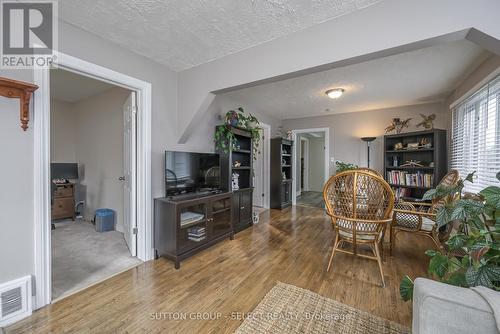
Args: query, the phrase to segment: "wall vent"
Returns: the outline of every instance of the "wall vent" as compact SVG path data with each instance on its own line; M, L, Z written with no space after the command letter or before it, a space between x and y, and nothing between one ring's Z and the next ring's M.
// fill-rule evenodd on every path
M32 300L31 291L31 276L26 276L26 277L0 284L0 327L4 327L30 315L32 311L31 298Z

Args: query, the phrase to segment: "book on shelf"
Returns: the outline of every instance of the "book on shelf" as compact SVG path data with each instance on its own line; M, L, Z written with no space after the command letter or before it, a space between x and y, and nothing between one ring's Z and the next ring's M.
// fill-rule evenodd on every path
M207 236L197 237L193 237L189 236L188 239L192 241L199 242L205 239L206 237Z
M206 231L205 227L200 226L196 226L188 229L188 237L197 238L205 237Z
M396 201L399 201L411 195L411 193L410 189L406 188L393 188L393 189L395 196Z
M192 227L188 229L188 233L196 233L205 232L206 228L203 226L196 226Z
M188 235L189 237L193 237L197 238L205 236L205 232L201 232L203 233L188 233Z
M428 173L418 172L411 173L406 171L397 170L387 171L387 178L388 182L394 185L411 186L429 188L433 187L433 178L434 178L433 174Z
M202 221L204 218L204 214L197 213L195 212L187 211L181 213L180 221L180 225L183 226L198 222L198 221Z

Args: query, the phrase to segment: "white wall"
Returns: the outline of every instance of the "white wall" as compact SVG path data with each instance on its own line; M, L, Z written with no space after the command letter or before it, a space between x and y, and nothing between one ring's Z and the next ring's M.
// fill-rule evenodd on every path
M76 137L77 161L82 169L81 182L86 190L86 202L85 218L92 218L96 209L101 208L110 208L116 211L116 229L123 233L123 183L117 179L123 175L124 162L123 143L123 106L129 94L127 90L119 88L114 89L81 101L75 104L75 109L77 117Z
M56 162L67 163L76 162L76 138L75 125L77 121L76 118L76 114L73 108L73 104L71 103L59 100L51 99L51 110L50 121L51 131L50 135L51 149L50 154L51 158L51 162Z
M308 178L309 184L309 191L321 192L323 188L325 181L324 177L325 161L325 138L309 137L309 152L308 156L309 162Z
M254 109L252 106L244 105L223 95L217 95L209 107L206 113L200 116L197 120L197 126L196 130L184 145L169 145L170 148L206 152L214 152L214 132L216 125L222 124L223 120L220 119L219 116L224 116L227 111L236 109L241 106L244 108L246 114L251 114L257 117L262 122L271 126L271 136L273 137L274 132L281 123L280 121L276 119L263 114L258 110Z
M0 97L0 202L0 283L33 273L34 258L33 235L33 207L34 203L33 196L33 134L30 128L25 132L21 129L19 117L20 104L19 99L9 99ZM10 71L0 70L0 76L20 80L31 81L31 73L26 71Z
M435 127L449 130L451 123L451 115L444 104L438 103L376 110L315 117L286 120L283 121L283 126L285 130L301 129L325 127L330 127L330 158L356 164L360 166L366 166L367 162L366 143L360 140L361 137L370 136L374 136L378 138L372 143L371 152L371 167L381 172L383 168L383 139L385 127L391 122L392 118L399 117L404 119L409 118L413 118L410 124L410 128L404 131L412 131L419 130L414 126L420 122L420 113L427 114L436 114L437 118L435 122ZM330 163L330 174L334 173L334 164Z
M305 138L308 142L308 154L303 158L308 160L308 171L307 178L309 187L308 191L314 191L321 192L324 184L324 174L325 164L324 159L325 141L324 137L320 138L311 136L306 133L297 134L296 146L301 144L301 138ZM296 189L299 193L301 182L301 170L300 157L298 157L295 171L296 179ZM301 156L305 154L305 152L301 152ZM290 128L285 130L291 130Z
M464 38L467 30L473 27L500 40L500 27L497 14L500 10L500 0L480 0L476 1L460 0L422 0L418 1L406 0L385 0L357 12L330 20L323 23L242 51L184 71L179 73L178 108L178 140L187 140L190 134L196 132L199 117L207 111L203 102L210 98L210 92L248 84L276 77L289 77L311 72L311 69L320 70L348 64L352 58L358 57L359 61L416 49L442 42L439 37L451 33L462 32L445 38L451 40ZM491 45L494 40L481 39L480 42ZM498 53L500 48L494 44Z
M447 100L447 104L450 105L458 100L468 93L473 89L478 89L477 85L482 83L484 86L485 82L481 82L492 73L500 69L500 55L492 55L482 63L465 78L464 79L449 97Z
M31 117L30 128L25 132L21 130L19 123L19 100L9 100L0 96L1 111L0 116L0 155L2 159L0 166L0 179L2 186L0 193L0 221L2 228L0 237L0 283L22 276L34 274L34 186L33 181L34 167L33 117ZM163 190L163 153L167 146L177 147L175 138L177 99L177 74L165 67L153 61L126 50L66 23L59 22L59 47L62 52L152 83L152 197L162 196ZM0 70L0 76L24 81L33 82L33 71L10 71Z
M121 88L115 88L74 103L69 103L51 99L51 150L51 162L78 162L80 169L80 181L78 185L86 196L86 204L84 214L85 219L89 220L93 218L95 210L99 208L110 208L116 211L116 230L123 232L123 183L117 179L123 175L123 106L130 92ZM60 152L67 153L63 160L55 160L53 152L60 156ZM67 143L71 143L72 152L68 152Z
M328 21L322 24L205 64L178 74L159 64L63 22L59 24L59 45L62 52L152 83L152 197L161 196L163 192L163 153L165 149L206 149L213 146L206 134L211 132L207 126L202 132L206 135L185 136L186 145L178 145L178 139L185 133L194 134L205 119L206 109L201 107L209 92L325 65L392 48L398 48L411 43L474 27L500 40L500 27L497 14L500 10L500 2L496 0L448 0L436 1L386 0L361 11ZM2 109L0 115L0 152L3 163L0 168L0 179L2 186L0 208L2 231L0 238L0 282L34 272L33 237L34 233L33 214L33 138L32 127L25 133L19 127L19 110L18 101L0 98ZM1 71L0 76L33 82L32 71ZM339 159L356 158L335 142L335 130L337 126L333 124L332 150ZM336 119L342 123L355 116L351 114ZM294 128L302 124L291 122Z
M165 149L182 148L184 145L177 145L175 136L177 115L177 73L149 59L138 55L64 22L60 22L59 45L62 52L74 56L151 83L152 87L152 129L151 133L152 153L152 197L158 197L163 195L163 158Z

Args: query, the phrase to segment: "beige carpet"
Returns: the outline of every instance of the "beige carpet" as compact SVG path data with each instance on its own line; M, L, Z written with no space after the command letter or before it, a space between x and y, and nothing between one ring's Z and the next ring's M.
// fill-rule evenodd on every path
M300 333L322 334L326 333L359 334L372 333L376 334L383 333L391 334L410 333L409 329L401 325L356 309L331 299L326 298L307 290L291 285L278 282L276 286L270 291L236 331L237 334L275 333L279 334Z
M56 224L56 229L52 231L52 298L56 299L73 293L94 284L141 263L136 257L132 257L127 246L122 233L115 231L97 233L91 223L83 221L64 221Z

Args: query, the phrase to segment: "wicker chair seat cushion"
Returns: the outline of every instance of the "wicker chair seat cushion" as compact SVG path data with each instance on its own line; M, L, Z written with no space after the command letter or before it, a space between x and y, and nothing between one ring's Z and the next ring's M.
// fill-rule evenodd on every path
M416 215L402 214L397 214L396 225L402 227L411 229L415 229L418 225L418 218ZM425 216L421 216L422 220L421 230L430 232L436 224L436 222L429 218Z
M423 216L422 219L422 223L421 230L426 231L432 231L433 228L436 224L436 222L431 219L427 217Z
M356 238L359 240L375 240L376 235L370 234L364 234L361 232L357 232L356 234ZM352 239L353 239L353 233L347 231L339 230L340 237L341 236L345 238ZM382 232L380 232L379 236L382 237Z
M362 240L374 240L376 235L377 234L373 234L377 231L378 224L374 223L368 223L360 221L356 223L356 238ZM352 239L353 237L353 222L351 221L341 219L337 219L336 222L339 228L339 234L344 237ZM380 235L382 235L382 231L380 231Z

